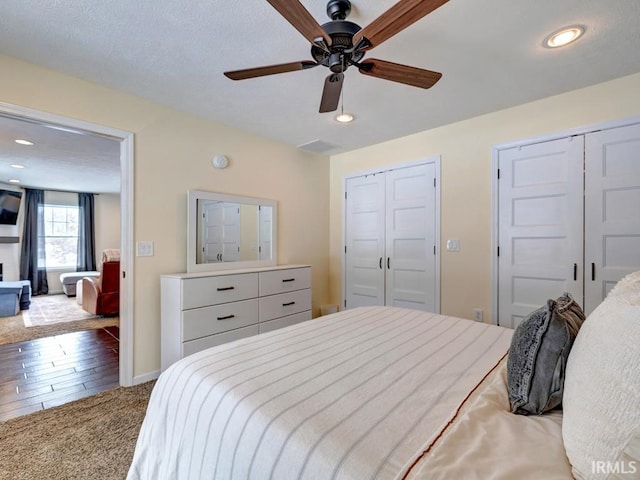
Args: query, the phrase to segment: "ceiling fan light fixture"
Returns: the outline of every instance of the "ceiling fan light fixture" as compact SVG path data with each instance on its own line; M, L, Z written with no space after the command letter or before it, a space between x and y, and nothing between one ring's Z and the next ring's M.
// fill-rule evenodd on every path
M548 48L556 48L565 46L575 41L583 35L585 31L584 27L580 26L571 26L569 27L565 27L547 36L544 42L544 46Z
M340 123L348 123L352 122L355 118L352 114L343 112L342 112L336 116L335 120Z

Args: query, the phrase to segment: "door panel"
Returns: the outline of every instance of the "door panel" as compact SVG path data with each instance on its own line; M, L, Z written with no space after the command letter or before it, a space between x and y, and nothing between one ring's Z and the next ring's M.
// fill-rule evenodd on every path
M208 202L204 204L201 216L204 218L204 229L203 252L204 258L202 259L203 263L211 263L220 262L223 249L223 236L224 210L220 202Z
M258 210L259 222L259 260L270 260L272 258L272 243L271 239L272 225L272 208L268 207L260 206Z
M585 277L585 313L590 313L603 299L616 282L627 274L640 269L640 124L587 134L585 149L586 156L585 195L585 261L587 271Z
M386 305L404 307L434 312L436 305L436 275L434 247L436 243L435 239L436 225L435 211L436 207L435 163L397 169L386 172L386 281Z
M240 259L241 230L240 205L225 202L224 205L223 213L222 256L223 261L239 261Z
M505 150L499 153L498 166L500 173L498 200L498 243L500 250L498 260L498 325L515 328L528 314L542 305L550 298L556 298L566 292L570 292L579 303L583 303L583 288L582 275L583 253L582 243L583 235L582 199L583 185L583 136L564 139Z
M384 280L383 257L385 252L384 243L384 191L385 181L384 174L378 174L346 179L345 220L345 233L347 253L345 257L345 285L346 289L345 296L347 308L354 308L360 306L384 305Z

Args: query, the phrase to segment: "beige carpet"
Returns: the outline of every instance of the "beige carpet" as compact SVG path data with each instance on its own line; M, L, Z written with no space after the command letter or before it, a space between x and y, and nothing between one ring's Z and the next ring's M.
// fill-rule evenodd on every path
M0 424L0 478L18 480L54 479L59 480L93 479L106 480L124 480L133 455L135 444L154 382L147 383L129 388L120 387L85 399L13 419Z
M30 309L21 311L19 315L8 317L0 318L0 345L15 343L50 336L59 335L76 331L94 329L110 326L119 326L119 317L107 317L95 316L83 310L76 302L76 298L70 298L65 295L49 295L32 297Z

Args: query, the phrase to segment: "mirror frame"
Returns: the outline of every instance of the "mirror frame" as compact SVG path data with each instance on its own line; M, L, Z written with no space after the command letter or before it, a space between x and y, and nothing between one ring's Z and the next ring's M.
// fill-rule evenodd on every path
M188 198L187 205L188 209L187 228L187 273L198 272L228 270L273 266L277 265L277 202L274 200L225 194L199 190L188 190ZM198 236L197 225L197 200L210 200L273 207L271 235L272 254L270 260L256 260L208 263L197 263L197 240Z

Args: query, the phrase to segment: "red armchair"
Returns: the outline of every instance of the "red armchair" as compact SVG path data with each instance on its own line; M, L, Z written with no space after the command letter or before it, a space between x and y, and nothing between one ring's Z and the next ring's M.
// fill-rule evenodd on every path
M100 273L99 277L84 277L82 280L83 295L82 304L83 309L96 315L117 315L119 311L120 261L108 261L103 263L99 269Z

